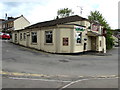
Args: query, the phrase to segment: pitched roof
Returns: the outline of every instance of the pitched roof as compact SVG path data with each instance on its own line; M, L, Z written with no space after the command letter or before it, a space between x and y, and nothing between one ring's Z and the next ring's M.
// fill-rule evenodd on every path
M30 26L26 27L26 29L35 28L37 28L40 27L38 28L42 27L46 27L58 25L68 23L70 22L81 21L85 20L88 21L88 19L81 17L77 15L73 15L75 16L71 16L63 18L53 20L42 22L37 23Z
M19 18L18 16L17 18L15 18L3 21L3 25L5 23L11 22Z
M0 21L6 21L4 19L0 19Z
M13 18L12 18L8 20L3 21L3 23L6 23L11 22L21 17L23 17L23 15L21 15L21 16Z

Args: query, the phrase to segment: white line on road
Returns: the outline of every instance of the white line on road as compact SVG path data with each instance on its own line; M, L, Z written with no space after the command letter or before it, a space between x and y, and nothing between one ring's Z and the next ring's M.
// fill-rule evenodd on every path
M87 79L82 79L71 82L68 84L64 86L57 90L62 90L68 87L73 84L84 81L88 80L99 79L117 79L115 78L91 78Z
M60 90L62 90L73 84L81 81L89 80L91 79L81 79L83 80L79 80L71 82L68 84L59 89Z
M8 78L12 79L25 80L36 80L45 81L58 82L72 82L70 81L65 80L67 81L64 80L60 80L48 79L39 79L27 78L22 78L14 77L10 77Z

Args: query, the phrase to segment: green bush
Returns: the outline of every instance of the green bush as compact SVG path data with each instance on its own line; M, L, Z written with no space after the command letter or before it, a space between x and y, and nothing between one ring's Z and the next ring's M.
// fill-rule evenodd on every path
M112 48L113 48L114 42L113 43L114 39L112 37L112 32L108 31L107 30L106 41L106 49L108 49L108 50Z

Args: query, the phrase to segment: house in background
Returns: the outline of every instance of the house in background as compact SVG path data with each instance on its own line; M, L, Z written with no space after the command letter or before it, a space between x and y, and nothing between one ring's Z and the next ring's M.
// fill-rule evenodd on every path
M104 35L103 34L103 28L100 24L96 23L91 23L88 19L81 17L77 15L72 16L68 17L53 20L49 21L48 21L37 23L27 27L24 29L17 30L12 32L12 42L18 44L28 47L33 48L40 50L47 51L45 52L58 53L77 53L89 51L93 51L106 53L106 40Z
M4 19L0 19L0 32L2 32L2 27L3 21L6 21Z
M11 31L20 30L18 29L23 29L31 24L30 23L23 15L20 16L15 18L11 17L7 17L7 20L3 21L2 28L2 32L9 33L11 33Z

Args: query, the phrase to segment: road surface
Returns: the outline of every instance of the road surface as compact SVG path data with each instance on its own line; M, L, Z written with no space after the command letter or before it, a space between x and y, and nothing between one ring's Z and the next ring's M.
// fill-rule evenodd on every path
M67 88L118 88L118 48L114 48L106 53L109 54L104 56L98 55L92 55L88 54L80 55L62 55L46 53L44 52L31 49L16 45L7 41L2 41L2 68L1 75L3 75L2 86L4 88L58 88L62 89Z

